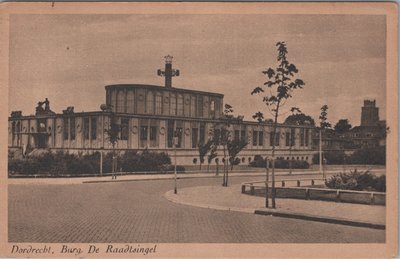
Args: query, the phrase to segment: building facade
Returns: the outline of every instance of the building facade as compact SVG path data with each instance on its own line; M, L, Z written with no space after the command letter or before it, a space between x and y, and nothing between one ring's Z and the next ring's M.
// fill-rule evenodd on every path
M177 139L176 143L177 164L192 165L195 157L198 161L198 145L205 142L212 137L212 128L223 120L223 94L171 87L171 77L179 74L179 70L173 70L168 61L164 70L157 73L166 77L166 85L162 86L138 84L122 84L105 86L106 94L106 102L99 111L74 113L72 106L60 113L54 113L50 109L48 100L39 103L34 116L23 116L21 112L13 112L8 120L8 143L9 149L26 149L28 153L38 149L59 150L77 153L77 152L112 151L112 146L108 140L106 131L110 126L111 118L115 119L120 128L119 139L115 147L119 151L148 149L157 152L166 152L173 156L174 146L174 134ZM229 125L230 138L241 138L246 140L249 144L238 154L242 164L249 164L255 155L270 156L272 148L272 137L273 125L266 122L262 123L245 121L239 118ZM312 136L313 126L294 126L279 124L276 139L276 156L285 159L306 160L311 163L313 151L312 146ZM222 150L217 154L222 157Z
M379 120L379 107L376 106L376 100L364 100L364 104L361 108L361 124L352 128L348 131L343 133L337 133L332 129L328 129L323 132L322 139L322 149L326 151L334 151L341 150L352 151L363 148L377 148L386 146L386 120ZM313 145L317 150L319 146L319 132L315 130L313 137Z

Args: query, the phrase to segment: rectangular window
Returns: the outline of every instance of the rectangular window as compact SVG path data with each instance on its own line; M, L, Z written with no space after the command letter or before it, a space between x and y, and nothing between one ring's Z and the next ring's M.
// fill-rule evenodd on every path
M235 130L234 135L235 133L234 138L235 140L239 140L240 138L240 131L239 130Z
M68 139L69 135L69 120L68 118L64 118L63 121L63 138L64 140L68 140L69 138Z
M196 98L197 97L193 96L191 98L191 108L190 106L191 117L196 117Z
M145 141L147 140L148 128L147 126L140 126L140 140Z
M209 112L212 118L215 117L215 102L216 101L212 100L210 102L210 112Z
M158 92L156 95L156 114L162 114L162 97Z
M87 117L83 118L83 131L84 139L87 140L89 139L89 119L90 118Z
M280 145L280 132L277 132L275 138L275 145L278 146Z
M174 122L173 120L169 120L168 122L167 133L167 146L170 148L174 147L173 146L174 128Z
M285 144L286 146L290 146L290 136L291 138L290 132L285 132Z
M133 90L129 90L127 93L127 97L126 95L127 101L127 112L130 113L134 113L134 92Z
M205 142L205 125L206 124L202 123L200 125L200 136L199 143L204 144Z
M253 146L257 146L258 142L258 138L257 140L258 136L258 131L253 131L253 137L252 135L253 141Z
M96 140L97 136L97 119L96 117L92 117L91 120L91 138L92 140Z
M176 96L173 94L171 94L170 101L170 115L176 115Z
M197 101L198 99L197 106L198 113L197 116L199 117L203 117L203 98L202 96L198 96Z
M259 132L259 136L258 140L259 146L263 146L263 131L259 131L258 134Z
M270 146L273 146L274 145L273 140L273 132L270 132L270 139L269 137L270 141Z
M305 146L309 146L309 129L306 129L305 136Z
M124 91L120 90L119 92L118 90L117 97L117 105L116 110L117 112L121 112L121 113L125 112L125 96Z
M150 126L150 139L151 141L155 141L157 136L157 127L155 126Z
M179 94L177 100L177 115L179 116L183 116L184 112L183 108L184 104L183 96Z
M176 142L176 147L179 148L183 147L182 146L182 141L183 129L179 127L177 127L176 130L176 136L178 139L177 144Z
M300 131L300 146L304 146L304 129L303 127Z
M246 140L246 137L245 130L242 130L241 133L241 140L244 141Z
M198 144L198 128L192 128L192 148L197 148Z
M71 118L70 119L70 140L75 140L76 133L75 124L75 118L73 117Z
M121 121L121 140L128 140L129 134L129 119L127 118L122 118Z
M277 132L275 138L275 146L279 146L279 140L280 136L279 132ZM273 146L274 145L273 140L274 139L273 136L273 132L270 132L270 146Z
M291 146L295 146L295 130L293 127L291 130Z

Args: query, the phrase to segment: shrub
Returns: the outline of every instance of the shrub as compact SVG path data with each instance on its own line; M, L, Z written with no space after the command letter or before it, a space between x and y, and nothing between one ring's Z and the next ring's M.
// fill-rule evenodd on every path
M15 159L9 156L8 163L8 170L11 175L15 174L15 173L27 175L39 174L55 176L70 174L72 175L89 174L97 174L100 170L100 152L95 152L91 154L72 154L60 152L53 153L48 152L36 157L31 157L27 159ZM136 151L128 151L121 155L116 154L118 168L125 172L158 171L173 171L174 168L171 164L171 160L168 154L152 152L146 150L140 153ZM112 158L112 152L108 152L103 158L103 172L111 172ZM177 170L180 172L184 172L184 167L178 165Z
M166 173L174 173L174 165L166 164L168 165L163 165L158 168L159 171ZM176 170L181 173L185 172L185 168L183 166L177 165Z
M325 185L330 188L337 189L354 190L363 191L380 191L382 192L386 190L386 184L385 175L380 176L378 177L374 175L368 171L359 171L358 172L356 168L354 171L350 171L350 173L342 173L332 176L325 181Z
M307 161L303 160L292 160L276 159L275 162L275 168L282 169L289 169L290 167L290 162L291 164L291 168L294 169L307 169L309 168L309 164ZM265 168L266 166L266 162L264 158L263 160L263 157L259 155L255 155L253 161L249 163L249 166L254 167L260 167ZM272 163L270 161L269 166L270 169L272 167Z
M350 156L350 161L354 164L362 164L381 165L385 165L386 163L386 151L385 147L380 147L376 148L365 148L357 150Z
M350 162L348 156L343 152L345 151L326 151L328 152L323 152L323 155L325 159L325 163L331 165L348 163ZM319 154L317 153L313 155L313 160L312 160L314 164L319 164Z
M358 164L381 165L386 165L386 152L385 147L379 147L377 148L366 148L358 149L351 155L345 155L344 151L328 151L323 154L326 160L326 164ZM319 164L319 153L313 155L313 164Z

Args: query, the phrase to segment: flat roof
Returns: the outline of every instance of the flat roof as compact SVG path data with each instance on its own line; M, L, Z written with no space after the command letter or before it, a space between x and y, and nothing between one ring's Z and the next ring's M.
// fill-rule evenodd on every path
M202 94L216 96L221 98L225 95L218 93L195 90L180 88L176 88L174 87L168 88L164 86L155 85L143 84L112 84L114 85L109 85L105 86L105 90L112 89L126 89L133 88L131 89L138 88L144 88L158 90L163 91L180 92L185 93L189 93Z

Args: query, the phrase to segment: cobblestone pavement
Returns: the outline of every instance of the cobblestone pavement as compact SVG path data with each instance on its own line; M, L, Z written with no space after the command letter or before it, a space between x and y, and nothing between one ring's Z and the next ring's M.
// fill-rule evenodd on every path
M90 184L62 185L9 185L9 242L80 242L84 243L95 242L101 243L112 242L129 242L188 243L192 242L207 243L267 243L326 243L330 242L339 243L346 243L385 242L385 231L372 229L290 219L270 217L238 212L213 210L182 205L169 202L163 197L164 193L173 188L173 180L159 180L157 181L102 183ZM179 181L179 188L185 187L211 185L220 185L222 179L188 179ZM232 184L246 181L263 180L263 177L230 177Z

